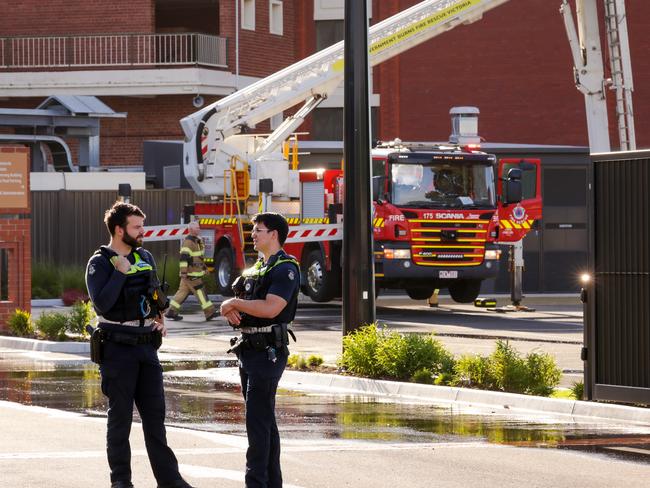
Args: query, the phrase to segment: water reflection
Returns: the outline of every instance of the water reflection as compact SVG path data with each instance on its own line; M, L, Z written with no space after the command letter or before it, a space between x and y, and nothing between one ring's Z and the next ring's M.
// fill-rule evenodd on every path
M615 441L622 445L634 445L636 450L650 448L650 430L633 427L578 423L569 418L537 416L533 421L530 416L505 415L488 409L474 410L456 405L426 405L390 403L374 397L353 395L343 396L308 394L280 390L277 399L277 412L283 437L308 440L325 438L371 440L383 442L464 442L471 440L485 440L489 442L532 447L557 447L588 450L610 445ZM42 406L100 416L106 415L106 400L101 392L98 368L92 364L84 363L73 366L53 367L49 369L0 371L0 399L25 404ZM244 412L240 389L237 385L222 384L208 379L174 376L165 378L168 421L172 424L194 429L214 432L244 434ZM187 361L182 363L164 363L164 369L204 369L219 366L219 361ZM607 453L620 455L620 451Z

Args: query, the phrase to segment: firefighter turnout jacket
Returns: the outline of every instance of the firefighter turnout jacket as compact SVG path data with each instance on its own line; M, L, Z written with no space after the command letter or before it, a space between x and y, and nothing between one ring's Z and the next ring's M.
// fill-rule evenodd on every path
M202 237L189 235L184 239L180 252L180 256L179 269L181 277L186 277L189 279L200 279L204 277L206 269L204 262L205 247Z

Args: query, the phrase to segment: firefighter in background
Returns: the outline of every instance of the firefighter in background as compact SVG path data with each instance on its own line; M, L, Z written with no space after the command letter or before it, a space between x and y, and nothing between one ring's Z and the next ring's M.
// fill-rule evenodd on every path
M184 318L179 313L181 306L189 294L193 293L198 299L205 316L206 321L219 317L214 305L208 298L203 285L203 280L206 270L204 259L205 246L203 240L199 235L200 228L198 222L193 221L188 224L188 234L184 241L180 250L180 258L179 262L180 274L180 284L178 290L170 302L170 307L165 316L173 320L181 320Z

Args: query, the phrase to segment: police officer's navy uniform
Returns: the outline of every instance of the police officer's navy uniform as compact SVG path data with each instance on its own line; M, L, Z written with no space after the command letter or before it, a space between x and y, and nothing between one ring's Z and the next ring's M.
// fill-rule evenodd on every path
M237 349L239 359L242 390L246 405L246 424L248 444L245 480L247 488L267 487L278 488L282 486L282 478L280 466L280 439L275 417L275 399L277 386L286 366L288 355L287 325L294 319L297 306L300 281L299 265L293 257L280 250L265 263L260 259L253 267L243 271L244 285L243 298L248 300L265 299L267 294L276 295L286 300L287 304L280 314L270 320L243 314L241 325L243 343Z
M89 260L86 272L86 281L90 297L99 318L99 326L103 339L102 358L100 366L102 392L108 397L109 403L107 433L107 451L111 481L115 486L131 486L131 455L129 437L132 421L134 401L140 414L146 447L154 475L160 487L189 487L179 474L177 458L167 444L164 422L165 414L165 404L161 366L157 354L161 334L152 330L153 319L158 313L151 288L155 270L154 260L149 252L141 248L134 250L126 257L131 264L130 270L125 274L115 268L113 263L119 256L111 249L103 245Z

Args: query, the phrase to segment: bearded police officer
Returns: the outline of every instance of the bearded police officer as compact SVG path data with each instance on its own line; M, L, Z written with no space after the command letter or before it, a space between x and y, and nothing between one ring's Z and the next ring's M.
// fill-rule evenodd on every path
M89 294L99 318L99 325L93 334L91 350L94 360L100 363L101 387L109 402L107 434L107 452L112 488L131 488L131 454L129 440L134 402L140 414L147 452L159 488L192 488L181 478L176 457L167 444L164 422L165 410L162 369L156 352L166 331L162 314L166 305L166 298L157 280L154 260L151 254L142 248L145 215L138 207L127 203L118 202L106 211L104 221L111 237L108 246L102 246L89 260L86 272L86 281Z
M285 253L282 248L288 233L288 223L282 215L275 213L261 213L253 216L252 238L255 247L263 256L252 268L245 270L235 284L234 289L238 297L224 301L221 306L221 313L233 327L241 328L242 335L232 347L239 359L242 390L246 405L246 425L248 441L245 481L247 488L278 488L282 486L282 478L280 466L280 439L275 417L275 400L277 385L285 368L288 356L288 325L294 318L297 306L300 281L299 265L293 257Z

